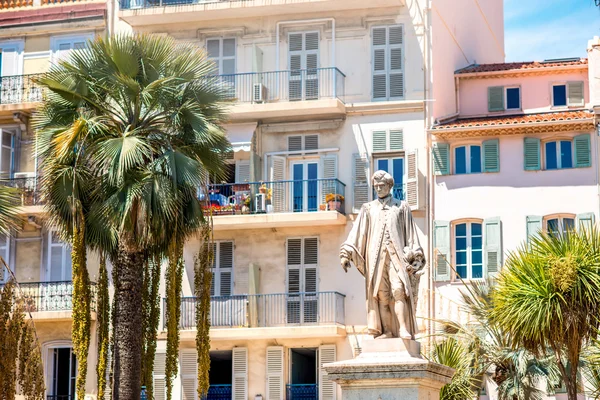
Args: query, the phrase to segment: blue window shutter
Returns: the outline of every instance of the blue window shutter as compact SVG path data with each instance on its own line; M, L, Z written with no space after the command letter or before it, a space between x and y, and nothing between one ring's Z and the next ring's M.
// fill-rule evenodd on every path
M499 139L493 139L482 142L483 160L483 172L499 172Z
M449 170L449 155L450 149L448 143L434 143L432 151L433 153L434 175L448 175L450 171Z
M492 112L497 111L504 111L504 87L500 86L495 87L488 87L488 111Z
M579 229L585 229L586 231L590 231L594 225L595 219L595 215L592 211L591 213L586 213L578 214L577 217L577 224L576 228Z
M524 139L524 170L541 170L541 164L540 139L536 138L526 137Z
M590 134L582 134L574 138L574 147L575 163L575 167L579 168L584 167L591 167L591 155Z
M502 245L501 222L499 217L484 220L484 241L485 245L484 250L484 276L491 278L495 278L499 272L502 264Z
M528 243L532 237L537 236L538 236L542 229L543 216L527 216L526 219L526 223L527 239Z
M435 221L434 222L434 236L435 258L435 281L449 281L451 276L450 259L450 242L451 238L450 231L450 223L447 221Z

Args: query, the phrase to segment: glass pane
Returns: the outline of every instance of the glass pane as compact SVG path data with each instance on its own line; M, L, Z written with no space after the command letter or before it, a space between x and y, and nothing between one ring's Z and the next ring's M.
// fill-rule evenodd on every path
M466 265L467 263L467 253L464 251L457 251L456 254L456 264L459 265Z
M69 43L60 43L59 46L59 51L71 50L71 44Z
M221 74L228 75L235 74L235 60L233 59L225 59L227 60L223 60ZM236 83L232 81L231 81L228 83Z
M87 43L83 42L75 42L74 45L74 49L83 49L85 48L85 44Z
M572 151L572 143L569 141L561 141L560 143L561 159L561 168L572 168L573 166Z
M466 224L464 223L460 224L457 224L455 228L455 232L456 236L466 236Z
M456 250L458 251L467 249L467 238L465 237L457 237L456 240Z
M564 218L563 221L564 232L566 232L571 231L575 229L575 220L570 218Z
M467 271L467 267L465 266L457 266L456 269L458 276L464 279L467 278L467 274L466 273Z
M7 239L6 235L0 235L0 247L5 247L6 245Z
M10 173L11 165L11 154L12 152L10 148L8 148L2 147L1 154L1 162L0 167L1 171L6 173Z
M404 159L402 158L396 158L392 160L393 172L393 177L395 182L395 186L402 186L403 182L404 170Z
M51 246L50 251L50 281L63 281L62 272L62 247L58 246Z
M64 251L65 265L65 280L69 280L68 281L72 280L72 264L71 251L70 247L65 247Z
M545 145L546 168L546 169L550 170L551 169L556 169L558 168L557 157L557 151L556 142L547 142Z
M219 49L220 45L220 41L218 40L208 40L207 43L207 48L208 56L211 58L216 58L220 57L220 53Z
M471 256L472 254L472 263L473 265L478 264L482 264L482 251L480 250L473 250Z
M470 165L471 169L470 172L473 173L481 173L482 171L481 152L481 147L479 146L470 146Z
M464 147L459 147L455 148L455 174L465 174L466 172L466 147L462 146Z
M472 246L471 246L473 250L483 249L482 248L482 237L480 236L476 236L478 237L472 237L472 241L471 242Z
M482 224L476 223L472 223L471 226L471 232L472 236L481 236L482 234Z
M551 219L547 221L547 229L549 233L555 233L559 231L559 223L558 219Z
M318 195L318 163L311 163L307 165L307 177L310 181L307 183L308 199L308 211L317 211L318 207L317 199Z
M479 278L483 278L483 269L482 265L473 265L472 268L472 278L475 279Z
M553 105L556 106L567 106L566 85L556 85L554 86L553 87Z
M2 134L2 144L3 146L12 147L12 136L10 133L4 132Z
M380 159L378 160L377 161L377 168L378 170L382 170L388 172L389 172L388 160L386 159Z
M293 211L298 212L303 210L303 188L304 184L303 179L303 164L294 164L293 167Z
M52 231L51 234L51 243L62 243L60 239L59 235L57 231Z
M235 39L231 38L233 39L224 39L223 42L223 56L226 57L231 57L235 56Z
M520 109L520 89L518 88L509 88L506 90L507 102L507 109Z

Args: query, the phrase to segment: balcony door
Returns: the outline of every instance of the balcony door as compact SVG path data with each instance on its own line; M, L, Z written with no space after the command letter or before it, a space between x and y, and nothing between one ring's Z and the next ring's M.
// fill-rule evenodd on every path
M404 158L395 156L396 157L379 158L375 159L375 170L382 170L388 172L394 179L394 186L392 190L393 197L400 200L404 200L405 196L404 195L405 169L405 162ZM374 194L374 198L377 198L376 194Z
M290 376L289 383L286 388L287 396L287 400L318 400L319 396L318 385L317 386L319 368L318 363L317 348L295 348L290 350L289 358L290 362L289 371Z
M287 240L287 324L297 324L316 323L318 319L317 278L318 263L319 257L319 239L316 237L308 237L304 238L291 238Z
M8 42L0 43L0 74L2 78L0 90L0 104L9 104L20 103L23 93L23 51L24 45L22 41L17 42Z
M289 66L290 73L288 94L291 101L318 99L319 95L319 73L318 69L319 65L319 32L305 32L303 33L290 33L288 38Z
M211 38L206 40L206 47L209 59L215 63L215 68L214 73L220 76L221 82L223 84L226 95L229 99L234 99L236 96L235 86L236 60L236 38Z
M312 161L302 161L292 162L290 167L291 171L292 185L292 208L293 212L313 212L318 210L319 198L319 160Z
M72 347L59 347L57 348L50 348L48 353L47 364L49 368L47 372L48 376L47 382L48 383L46 400L70 400L75 399L75 388L77 373L77 364L76 357L73 351Z
M41 310L46 311L72 309L72 273L71 250L70 246L61 241L57 231L51 230L47 233L46 242L46 275L44 281L40 284Z
M1 255L8 266L9 263L9 237L6 235L0 235L0 257ZM0 283L4 283L9 279L10 275L4 266L0 264Z

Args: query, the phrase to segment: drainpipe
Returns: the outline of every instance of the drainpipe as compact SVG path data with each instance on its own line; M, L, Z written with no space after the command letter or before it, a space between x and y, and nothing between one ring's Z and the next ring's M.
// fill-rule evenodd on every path
M336 33L335 18L318 18L320 19L296 20L289 20L281 21L277 22L276 27L276 70L280 72L280 45L279 41L280 35L280 25L285 24L303 24L317 22L326 22L328 21L332 23L332 42L331 49L332 53L330 58L331 60L331 67L336 68L335 46L336 42ZM334 73L335 76L335 70Z

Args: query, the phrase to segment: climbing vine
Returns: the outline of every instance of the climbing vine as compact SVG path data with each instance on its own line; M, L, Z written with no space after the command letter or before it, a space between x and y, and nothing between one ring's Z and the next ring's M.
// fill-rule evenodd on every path
M96 368L98 389L98 399L104 399L105 394L109 344L110 305L108 286L108 278L106 266L106 257L101 253L100 260L97 301L97 335L98 339L97 360Z
M142 352L142 386L146 386L146 391L147 399L153 400L153 376L154 362L156 350L156 341L160 315L160 300L159 289L161 273L161 263L160 257L154 257L149 261L144 270L144 286L143 301L144 323L144 334Z
M32 319L25 320L26 300L14 290L15 284L14 278L9 280L0 291L0 352L2 356L0 360L0 399L13 399L17 394L17 382L19 385L20 393L27 400L42 400L44 396L44 380L40 349ZM4 267L0 264L0 272L4 271L5 263Z
M78 364L78 374L76 382L76 388L77 398L82 399L85 397L85 387L87 371L88 357L88 353L90 341L90 305L91 301L89 277L86 261L86 249L84 235L84 229L83 214L80 208L77 217L73 225L72 252L71 251L72 261L73 289L72 336L73 350L77 358Z
M212 267L214 254L211 236L211 223L206 223L203 227L200 235L200 246L198 254L195 259L194 269L195 273L194 284L195 295L197 300L196 307L196 325L197 329L196 338L196 344L198 368L197 373L197 386L198 398L205 398L208 393L209 385L210 357L210 338L209 334L210 326L210 292L212 281Z
M166 392L167 400L172 400L172 384L178 369L177 363L179 347L179 325L181 309L181 299L182 281L184 268L183 251L183 245L174 241L171 245L169 249L167 270L165 278L166 282L166 321L167 333L165 377L167 391Z

